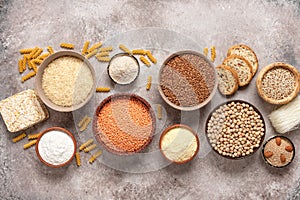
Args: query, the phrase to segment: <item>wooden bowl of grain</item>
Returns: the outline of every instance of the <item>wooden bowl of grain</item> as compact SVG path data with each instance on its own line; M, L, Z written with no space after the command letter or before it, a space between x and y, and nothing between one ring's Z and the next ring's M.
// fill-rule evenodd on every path
M276 62L271 64L270 64L263 68L259 73L256 82L258 93L261 97L263 99L267 102L273 104L286 104L293 100L298 94L300 87L300 79L298 70L293 66L289 64L280 62Z
M187 51L183 51L177 52L169 56L163 63L159 73L159 92L164 101L172 107L179 110L186 111L190 111L198 109L206 105L212 98L216 92L217 88L217 78L215 69L213 64L203 55L195 51L185 50Z
M82 55L74 51L59 51L51 55L44 60L38 70L35 81L35 88L38 94L41 99L46 105L54 110L62 112L70 112L78 109L84 106L92 97L94 93L96 87L95 80L95 72L90 62Z

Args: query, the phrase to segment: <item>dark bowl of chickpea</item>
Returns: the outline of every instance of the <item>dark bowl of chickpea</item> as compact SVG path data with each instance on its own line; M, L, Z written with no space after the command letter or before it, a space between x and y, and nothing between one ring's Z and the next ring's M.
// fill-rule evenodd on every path
M206 132L206 137L210 145L215 152L222 156L226 158L233 159L240 159L245 158L252 155L259 149L262 144L264 140L266 130L265 129L265 122L262 115L258 109L254 106L246 101L238 100L234 100L232 101L224 102L215 108L209 115L207 119L205 128Z

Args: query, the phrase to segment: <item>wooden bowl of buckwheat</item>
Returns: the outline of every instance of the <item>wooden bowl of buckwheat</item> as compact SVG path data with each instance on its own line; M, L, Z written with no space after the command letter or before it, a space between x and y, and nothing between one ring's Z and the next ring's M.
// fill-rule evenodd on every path
M262 144L265 136L265 123L263 118L261 114L257 108L249 103L245 101L239 100L232 101L226 102L220 105L211 112L206 122L206 137L211 146L215 152L222 156L226 158L235 159L239 159L247 157L255 153L259 148Z

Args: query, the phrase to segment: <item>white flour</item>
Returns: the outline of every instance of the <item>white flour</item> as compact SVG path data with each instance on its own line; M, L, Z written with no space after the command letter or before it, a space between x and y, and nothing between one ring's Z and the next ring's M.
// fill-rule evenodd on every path
M132 82L136 77L138 75L139 67L136 61L132 57L128 56L118 56L114 58L113 59L110 63L109 70L109 74L112 79L116 82L120 84L128 84Z
M39 150L39 153L43 160L50 164L55 165L59 165L64 163L68 161L72 156L74 152L74 144L72 138L64 132L60 131L53 130L46 133L42 136L39 142L38 146Z

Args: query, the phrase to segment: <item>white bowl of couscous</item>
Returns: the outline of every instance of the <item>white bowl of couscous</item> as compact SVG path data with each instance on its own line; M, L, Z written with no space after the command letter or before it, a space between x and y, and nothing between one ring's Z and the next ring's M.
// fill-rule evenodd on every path
M90 100L94 93L96 87L95 84L95 72L92 66L88 60L82 55L74 51L60 51L51 55L46 59L42 63L38 70L35 82L35 87L38 94L42 101L49 107L54 110L62 112L70 112L78 109L82 107Z

